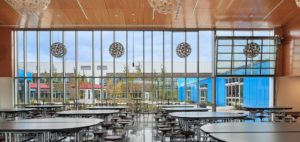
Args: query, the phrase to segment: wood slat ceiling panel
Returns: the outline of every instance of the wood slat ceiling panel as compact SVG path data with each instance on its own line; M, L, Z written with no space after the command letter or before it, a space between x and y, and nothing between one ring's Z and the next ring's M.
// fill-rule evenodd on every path
M155 12L153 17L153 11L147 0L63 0L52 0L51 3L45 11L37 18L33 18L29 16L20 15L3 0L0 0L0 24L2 27L25 28L77 28L110 28L114 29L122 28L141 29L145 28L149 29L172 28L176 29L193 28L272 28L284 25L296 15L300 15L300 9L296 7L294 0L181 0L181 9L178 16L175 14L170 14L166 15ZM193 13L195 5L196 6L195 13Z

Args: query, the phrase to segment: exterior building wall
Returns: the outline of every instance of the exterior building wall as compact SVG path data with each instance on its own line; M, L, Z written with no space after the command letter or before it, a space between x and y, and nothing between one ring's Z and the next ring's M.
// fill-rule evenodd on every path
M270 99L273 97L269 97L272 95L270 89L273 89L269 87L272 82L270 82L270 78L268 77L243 77L244 82L243 83L244 85L242 101L243 99L243 106L269 106L270 104ZM220 77L216 78L216 102L217 106L226 106L226 77ZM187 83L187 89L190 90L191 96L190 102L191 101L196 103L200 103L200 98L199 100L200 93L197 92L197 79L195 78L188 78L186 79ZM209 103L213 102L212 101L212 80L211 78L208 78L204 79L200 79L199 82L199 87L202 85L207 84L207 96L206 101ZM177 80L178 84L178 100L180 101L184 101L186 100L185 95L184 78ZM255 74L259 74L260 69L260 65L258 62L251 67L255 69L250 70L250 69L246 70L248 74L254 73ZM243 74L245 71L245 69L241 67L240 71L235 69L234 74ZM266 68L270 67L269 62L263 62L261 66L262 68ZM262 70L263 75L264 74L269 74L269 70Z

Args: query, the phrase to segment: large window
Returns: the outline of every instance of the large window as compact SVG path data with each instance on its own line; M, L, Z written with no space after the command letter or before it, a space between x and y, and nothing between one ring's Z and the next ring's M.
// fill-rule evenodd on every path
M275 42L274 33L269 31L259 31L261 32L255 31L218 31L216 39L217 57L217 64L216 69L217 75L246 75L250 76L263 75L275 75L276 53L277 46ZM249 57L250 53L245 51L245 47L252 44L256 44L258 48L253 48L258 50L258 52L254 52Z
M272 78L275 72L276 48L273 31L214 31L210 30L202 31L103 31L99 30L89 31L42 31L16 30L15 64L16 68L15 79L15 104L20 105L42 103L75 104L120 103L130 103L140 99L146 104L167 103L213 103L213 89L217 90L217 106L231 105L238 100L240 105L247 102L240 92L244 90L243 86L233 86L229 89L224 89L228 84L225 79L221 80L217 77L239 77L250 76L260 78L262 76ZM256 58L247 59L243 53L243 49L248 42L254 42L260 45L260 53ZM54 57L50 53L50 45L56 42L61 42L66 46L67 54L61 58ZM176 48L181 42L187 42L191 47L191 54L185 58L181 58L177 55ZM123 56L115 58L110 55L109 48L114 41L122 44L124 48ZM218 96L226 96L227 100L218 103ZM270 88L272 81L262 87ZM219 90L218 85L222 86L223 91Z
M193 87L199 85L198 78L211 78L213 65L212 58L214 31L104 31L16 31L16 65L17 65L15 77L16 85L16 104L55 103L63 104L72 103L96 104L109 101L121 103L127 103L137 98L153 103L178 102L198 102L193 96L193 93L199 94L199 87ZM56 42L62 42L66 47L67 53L64 57L60 58L55 57L50 54L50 45ZM181 58L177 56L176 49L177 45L185 41L191 45L192 51L190 55L186 58ZM118 42L122 44L124 48L124 55L118 58L113 58L109 52L109 47L114 42Z

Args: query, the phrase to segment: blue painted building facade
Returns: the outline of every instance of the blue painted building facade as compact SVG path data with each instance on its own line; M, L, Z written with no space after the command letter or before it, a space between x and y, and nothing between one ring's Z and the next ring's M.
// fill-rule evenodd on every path
M243 96L241 96L242 104L244 106L269 106L272 93L270 85L273 84L271 77L240 77L243 78L243 87L242 92ZM198 86L200 91L201 86L205 86L207 91L206 92L206 101L212 103L212 78L207 78L199 79L197 84L197 78L187 78L186 81L187 86L185 91L185 78L181 78L177 80L178 90L178 100L181 101L189 100L195 103L200 103L201 90L198 94ZM227 106L227 91L226 82L229 77L216 77L216 106ZM250 74L265 74L265 75L269 74L269 70L265 69L260 69L260 64L255 64L252 69L245 70L244 68L240 69L234 71L233 74L237 75L241 75ZM262 63L262 67L268 67L269 63L267 62ZM228 73L226 72L223 74L225 75Z

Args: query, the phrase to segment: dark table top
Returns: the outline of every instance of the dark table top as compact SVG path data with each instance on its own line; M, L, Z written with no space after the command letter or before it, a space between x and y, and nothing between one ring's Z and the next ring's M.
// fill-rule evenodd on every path
M300 134L300 123L271 123L266 122L262 123L223 123L207 124L201 127L200 129L207 133L266 133L293 132L299 132Z
M167 112L191 112L193 111L198 112L196 111L200 112L204 112L209 110L211 109L205 108L196 108L182 107L176 107L172 108L161 108Z
M246 116L245 114L239 114L227 112L176 112L168 114L170 115L178 118L187 119L196 119L194 120L199 119L227 119L242 118Z
M36 119L23 119L14 121L12 122L21 123L99 123L99 119L100 120L102 119L90 118L69 118L59 117L55 117L57 118L52 118Z
M92 110L112 110L110 109L114 110L119 109L117 110L126 109L129 107L127 106L95 106L93 107L87 107L87 109Z
M78 130L89 127L97 125L104 121L101 119L96 119L84 118L80 120L79 119L67 118L53 118L51 119L44 119L36 120L38 119L28 120L22 120L4 122L0 122L0 132L15 132L42 131L55 131L74 130ZM67 124L67 121L71 121L69 122Z
M65 111L57 112L58 115L107 115L117 113L119 113L119 110L72 110L68 111Z
M245 108L243 109L250 110L287 110L292 109L292 107L280 106L276 106L262 107L248 107L246 106L242 108Z
M37 109L44 108L61 108L66 106L62 105L28 105L30 106L25 106L25 108L39 108Z
M12 108L10 109L0 109L0 112L9 113L22 112L34 111L33 110L35 109L25 108Z
M299 142L300 137L300 133L213 133L209 135L216 139L221 141L232 142Z

